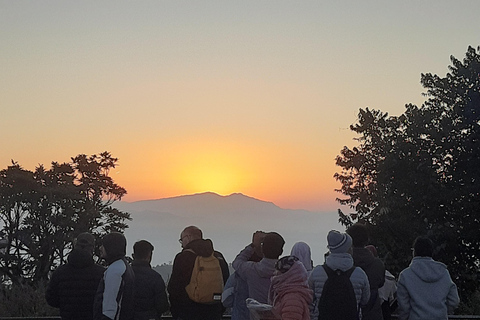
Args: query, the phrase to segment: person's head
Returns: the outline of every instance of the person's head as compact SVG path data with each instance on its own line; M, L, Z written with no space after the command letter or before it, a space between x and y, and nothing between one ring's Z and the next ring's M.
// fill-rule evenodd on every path
M189 226L184 229L181 233L179 241L180 241L182 248L185 248L191 241L196 240L204 238L202 232L198 227L194 226Z
M150 262L152 258L154 248L152 244L149 242L145 240L140 240L135 243L133 247L133 256L134 260L138 260Z
M291 250L291 255L297 257L304 265L307 270L312 270L313 266L312 260L311 257L311 250L308 244L304 242L299 242L295 243Z
M118 232L111 232L103 237L102 242L100 249L101 253L101 257L105 259L108 262L125 256L126 254L127 241L124 235Z
M358 247L356 248L364 247L368 244L369 238L367 228L364 224L356 223L357 224L353 224L349 229L348 227L347 233L351 236L353 243L353 247Z
M413 246L414 253L413 254L414 256L425 257L432 257L433 253L433 242L428 237L424 236L420 236L415 239Z
M93 255L94 248L95 244L95 239L93 235L87 232L85 232L78 235L74 242L74 248L80 250L86 251Z
M335 254L338 253L350 253L350 252L352 245L352 239L349 234L340 232L335 230L332 230L328 233L327 238L327 246L330 252Z
M295 263L295 262L299 261L298 257L291 255L290 256L286 256L281 258L276 262L275 267L275 268L278 272L283 273L287 272Z
M272 259L278 259L278 258L283 252L283 247L285 243L283 237L279 234L275 232L270 232L266 234L264 239L262 243L262 251L265 258Z

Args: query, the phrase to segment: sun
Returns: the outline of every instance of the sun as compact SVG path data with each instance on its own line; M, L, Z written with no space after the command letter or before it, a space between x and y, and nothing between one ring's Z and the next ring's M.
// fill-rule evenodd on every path
M183 189L185 193L190 193L213 192L222 195L228 195L236 192L240 192L245 188L248 183L248 173L244 163L241 158L230 153L222 151L214 151L210 150L209 152L201 152L191 153L186 157L177 162L175 174L177 185Z

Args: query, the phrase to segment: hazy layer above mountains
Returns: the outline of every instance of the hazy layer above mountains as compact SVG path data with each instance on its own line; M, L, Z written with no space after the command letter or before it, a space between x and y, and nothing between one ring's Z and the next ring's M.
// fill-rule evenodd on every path
M129 227L125 232L128 242L127 254L131 254L134 242L143 239L150 241L155 247L152 265L169 263L181 249L178 239L181 232L186 226L195 225L202 229L205 238L213 239L215 249L223 253L226 259L230 264L241 249L251 242L252 235L256 230L275 231L281 234L286 242L283 255L288 255L294 243L298 241L303 241L309 244L312 249L312 257L315 264L323 264L323 256L326 251L326 236L329 230L334 229L343 231L344 227L338 223L338 214L334 212L311 212L304 210L295 210L283 209L270 202L263 201L237 193L227 196L223 196L213 193L196 194L155 200L148 200L133 202L119 202L114 204L116 208L130 213L133 220L129 222Z

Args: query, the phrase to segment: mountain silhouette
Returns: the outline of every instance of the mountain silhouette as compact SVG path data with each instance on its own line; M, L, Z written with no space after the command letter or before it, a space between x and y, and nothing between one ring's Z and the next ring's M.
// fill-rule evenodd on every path
M338 224L338 215L334 212L312 212L305 210L282 209L271 202L256 199L239 193L223 196L210 192L152 200L145 200L133 202L118 202L113 205L120 210L130 212L132 219L125 233L128 240L128 248L127 252L131 252L134 242L143 239L150 241L155 247L152 265L171 262L181 249L178 239L181 232L186 226L195 225L202 229L205 238L213 239L215 249L221 251L229 263L233 260L240 250L250 243L253 232L258 230L279 232L285 239L284 255L288 255L293 244L298 241L305 241L311 246L313 259L319 263L323 263L323 255L326 251L326 235L330 229L343 230L342 226Z

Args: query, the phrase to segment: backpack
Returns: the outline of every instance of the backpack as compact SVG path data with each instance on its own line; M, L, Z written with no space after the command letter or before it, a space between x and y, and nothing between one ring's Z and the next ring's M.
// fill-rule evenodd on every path
M322 293L318 305L319 315L318 319L335 320L358 320L358 310L356 298L353 286L350 280L351 275L355 269L355 266L344 272L340 270L333 270L325 264L322 266L327 274L328 278L323 287Z
M223 289L223 276L219 261L213 254L207 257L199 256L196 257L194 266L189 284L185 288L190 299L199 303L208 303L221 302L221 296Z

